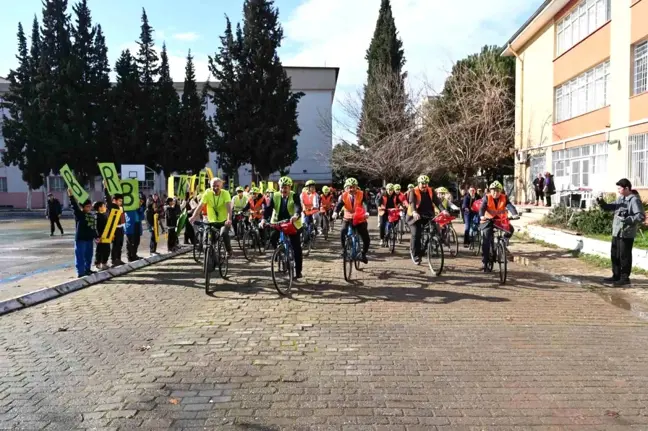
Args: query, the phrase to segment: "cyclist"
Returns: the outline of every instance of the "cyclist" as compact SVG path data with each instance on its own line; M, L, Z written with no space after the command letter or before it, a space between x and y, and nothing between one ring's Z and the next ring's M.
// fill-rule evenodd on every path
M434 204L441 211L447 214L446 209L442 202L436 194L429 186L429 177L426 175L420 175L417 180L419 186L414 188L409 197L409 207L412 215L409 222L411 227L412 233L410 241L410 249L416 264L420 263L422 254L421 245L421 238L423 229L428 220L434 217Z
M199 204L194 211L190 221L192 223L200 219L203 214L203 208L206 208L208 223L217 223L216 228L220 228L220 234L223 238L228 254L231 255L232 251L229 234L229 229L232 223L232 200L229 192L223 189L223 182L220 178L216 177L211 180L211 188L207 190L203 193Z
M307 227L309 224L313 224L320 234L322 230L318 228L319 224L319 196L316 192L316 182L313 180L309 180L305 183L305 187L300 197L303 211L302 216L302 221Z
M486 271L489 258L491 244L494 226L494 221L499 219L503 220L508 218L508 210L516 217L518 214L516 209L510 202L507 196L503 192L503 186L499 181L495 181L489 186L490 192L483 200L479 213L481 225L480 227L483 236L482 251L482 270ZM513 234L514 230L513 226L510 226L510 232L505 233L506 242Z
M260 189L256 187L252 187L250 191L250 196L246 205L241 211L243 212L250 211L250 221L255 220L260 220L263 218L265 199L264 195L260 191Z
M399 202L401 203L405 202L407 197L406 196L401 190L401 188L400 184L394 184L393 187L394 187L394 191Z
M232 198L233 210L234 214L233 221L233 228L235 233L238 234L238 228L239 230L238 221L236 215L236 213L242 212L246 205L248 200L245 195L243 187L240 186L236 188L236 195Z
M271 223L275 223L281 220L291 220L297 229L297 232L289 237L294 253L296 274L294 280L302 278L302 268L301 227L302 229L301 214L302 211L300 201L292 190L293 182L291 178L284 176L279 179L278 183L281 191L272 194L268 204L265 209L264 219L260 225L261 229L265 224L265 220L271 218ZM279 231L274 230L272 234L271 239L272 246L276 248L279 240Z
M328 186L322 186L322 193L320 196L320 206L321 212L323 212L325 216L329 216L332 211L333 201L333 194ZM323 221L324 217L320 217L320 227L323 227Z
M473 218L476 214L472 209L473 203L481 198L476 194L476 190L474 186L470 186L467 194L463 197L462 204L462 208L464 223L464 248L469 247L470 241L470 226Z
M384 247L385 243L385 232L386 226L388 222L388 210L391 209L398 208L400 204L400 200L399 196L395 192L395 187L390 183L385 186L386 190L386 194L382 196L379 205L380 229L380 238Z
M438 187L435 191L441 200L445 208L449 210L457 211L461 210L453 203L453 196L446 187Z
M341 196L334 210L333 219L335 220L339 214L340 210L344 209L344 220L341 229L341 240L342 248L344 249L349 224L352 223L355 211L360 210L365 211L366 218L368 218L368 212L365 204L363 204L363 197L364 193L358 189L358 181L354 178L347 178L344 185L345 191ZM361 261L366 264L368 261L366 256L370 245L370 239L368 231L368 224L366 221L355 226L362 240L363 245L363 249L361 257Z

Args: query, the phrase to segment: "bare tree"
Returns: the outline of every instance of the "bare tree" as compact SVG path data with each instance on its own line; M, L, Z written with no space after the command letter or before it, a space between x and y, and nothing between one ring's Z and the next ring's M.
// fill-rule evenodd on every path
M423 138L427 160L442 160L457 176L457 180L462 184L481 170L494 167L514 153L514 97L511 93L510 77L500 71L489 61L478 59L469 64L456 64L444 87L443 91L429 98L422 112Z
M403 91L404 99L394 99L394 85L402 85L398 75L387 72L376 72L374 82L378 84L369 87L373 93L363 97L370 97L375 104L369 111L375 114L380 112L381 130L367 128L362 108L363 94L362 90L350 95L340 102L342 115L333 119L334 125L324 120L320 126L339 144L332 149L331 154L322 156L330 159L333 171L340 176L360 174L364 177L375 180L391 181L414 177L423 172L432 172L436 166L420 154L423 144L419 119L419 110L411 91ZM366 147L357 144L349 137L356 137L358 133L362 133L364 142L371 143ZM334 127L338 136L332 136Z

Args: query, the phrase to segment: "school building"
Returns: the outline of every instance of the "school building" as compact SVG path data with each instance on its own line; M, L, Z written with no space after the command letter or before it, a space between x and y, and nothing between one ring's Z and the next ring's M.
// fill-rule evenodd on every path
M539 171L553 173L558 195L567 195L571 192L595 196L599 193L616 191L615 182L626 176L644 197L648 199L648 0L546 0L510 39L502 55L516 57L516 202L532 201L533 197L532 181Z
M298 159L290 168L289 174L297 183L312 179L321 184L330 184L332 180L332 173L330 162L332 147L332 104L334 99L339 69L331 67L299 67L285 66L285 70L291 79L293 91L305 93L298 103L298 124L301 130L298 138ZM15 166L4 166L0 159L0 207L27 208L29 199L32 209L43 208L48 190L52 192L61 202L67 202L66 187L62 177L58 175L51 175L46 180L46 185L40 189L30 191L27 185L22 179L20 170ZM159 175L147 166L145 181L140 181L140 190L147 194L154 192L166 193L166 178L163 174ZM247 165L240 168L238 174L238 183L242 185L250 184L252 180L251 166ZM88 191L93 199L102 199L102 180L98 177ZM208 165L215 175L218 171L217 156L211 152ZM0 78L0 101L3 94L7 92L9 84L7 80ZM206 114L209 118L216 113L215 106L209 101ZM177 81L174 85L181 98L184 83ZM5 145L0 128L0 152L5 151ZM270 181L277 181L279 177L278 172L270 177ZM0 126L2 119L2 111L0 107ZM198 83L199 90L204 83Z

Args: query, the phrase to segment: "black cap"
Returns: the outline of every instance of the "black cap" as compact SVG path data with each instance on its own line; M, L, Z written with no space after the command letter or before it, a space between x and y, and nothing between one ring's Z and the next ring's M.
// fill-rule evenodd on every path
M113 199L115 200L119 199L123 199L123 194L122 194L116 193L118 194L113 195Z
M86 199L82 204L82 206L84 206L91 205L92 203L90 199Z
M622 178L615 184L618 186L629 189L632 189L632 185L630 181L626 178Z
M174 198L170 197L169 196L166 200L166 202L167 204L173 202L174 200Z

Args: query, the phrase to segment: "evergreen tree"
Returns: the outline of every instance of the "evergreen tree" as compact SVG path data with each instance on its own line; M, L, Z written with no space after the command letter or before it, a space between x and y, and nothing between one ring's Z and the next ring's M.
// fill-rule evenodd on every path
M207 140L207 125L205 115L205 107L203 102L205 94L201 96L198 93L193 58L189 50L185 71L185 76L182 97L182 104L180 109L179 134L179 145L182 150L183 157L178 160L183 162L182 170L189 172L197 172L204 168L208 161Z
M111 145L110 132L108 123L111 111L110 98L111 85L109 76L110 68L105 38L102 30L101 25L97 25L93 46L92 55L93 65L91 77L91 82L93 91L93 95L96 105L93 117L95 124L95 129L94 138L97 151L97 157L99 162L106 160L110 160L110 154L109 149Z
M39 109L39 119L38 130L40 139L39 147L43 148L51 167L56 173L61 166L73 159L76 148L73 144L76 140L75 124L70 117L70 113L74 111L72 96L73 92L72 79L73 62L71 53L72 49L69 28L69 17L67 13L67 0L48 0L44 2L42 34L40 49L40 59L35 84L38 88L37 97Z
M7 165L16 165L21 169L23 180L27 182L30 189L40 188L44 183L44 178L48 173L50 168L42 146L37 134L38 126L38 111L35 98L36 89L33 78L34 65L27 47L27 42L22 25L19 23L17 36L18 42L18 68L10 71L8 76L9 86L9 91L3 96L4 100L2 106L10 116L3 113L2 133L4 137L6 149L2 156L2 161ZM39 43L38 23L35 19L36 37L32 41L32 47L31 51L37 55Z
M244 14L243 29L237 28L237 40L240 69L238 95L238 101L243 109L239 119L245 126L246 141L253 170L259 173L264 180L272 173L287 168L298 159L296 137L300 132L297 122L297 105L303 93L291 93L291 82L284 69L277 52L283 38L283 30L279 22L279 13L272 0L245 0L244 5Z
M232 174L242 165L250 161L249 155L251 146L245 135L245 125L242 121L246 116L241 103L241 95L239 91L239 76L237 72L240 66L238 45L233 35L231 21L226 16L226 28L224 34L220 37L221 45L218 52L214 56L209 58L209 71L219 84L212 89L212 102L215 106L216 114L208 120L208 148L217 154L217 161L226 173Z
M161 55L161 63L159 71L160 76L157 85L155 96L155 113L154 118L156 121L152 135L156 153L157 168L163 170L166 175L170 175L174 171L181 169L183 165L181 158L185 157L185 148L179 148L179 142L178 117L180 113L180 102L171 77L166 46L164 43Z
M129 50L124 50L116 63L115 69L117 81L110 91L110 99L111 113L109 117L109 127L112 144L112 160L117 164L129 163L142 164L148 162L146 148L140 145L138 140L140 124L138 114L138 103L140 99L140 83L137 66L134 59Z
M403 117L406 118L406 95L404 83L406 75L403 71L405 63L404 51L396 27L391 8L390 0L382 0L378 18L373 37L365 57L368 63L367 81L365 85L361 116L358 126L358 143L365 147L369 147L382 139L390 129L398 129L400 120L397 115L390 115L388 119L382 114L387 105L391 112L399 110L394 108L402 105Z
M149 24L146 12L143 8L142 10L140 38L138 42L139 50L136 58L136 62L140 84L139 100L137 102L137 110L140 126L138 130L137 140L138 144L144 148L149 157L145 162L154 167L159 167L155 160L158 154L155 147L156 143L154 141L155 137L160 135L160 131L156 131L155 104L156 94L156 79L159 73L158 61L158 57L154 48L153 29Z

